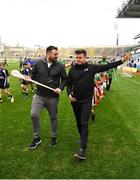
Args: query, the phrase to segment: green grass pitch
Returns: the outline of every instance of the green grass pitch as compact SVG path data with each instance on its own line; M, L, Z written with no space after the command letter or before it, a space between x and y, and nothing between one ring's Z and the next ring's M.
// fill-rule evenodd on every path
M30 92L30 97L26 99L23 99L20 86L18 79L10 76L11 91L15 98L15 103L10 103L5 95L3 95L3 103L0 104L0 178L8 179L12 178L27 179L27 178L34 179L57 178L61 179L68 178L78 178L82 179L95 178L113 178L111 179L120 178L129 178L133 179L135 178L140 179L140 77L130 78L118 77L118 80L113 80L113 82L111 90L102 101L99 106L95 108L96 116L96 122L89 122L89 136L87 152L87 160L83 162L76 161L73 159L73 155L79 147L76 143L78 136L73 113L65 90L60 97L58 116L58 143L56 147L50 148L48 145L50 141L50 122L46 109L42 112L40 121L41 127L41 133L42 143L35 151L28 150L28 147L32 140L32 129L30 115L32 96L31 90ZM8 70L14 69L18 69L18 62L13 63L9 63Z

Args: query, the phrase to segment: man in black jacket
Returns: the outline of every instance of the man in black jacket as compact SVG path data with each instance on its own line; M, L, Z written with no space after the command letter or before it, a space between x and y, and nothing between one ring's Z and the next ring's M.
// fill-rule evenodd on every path
M98 65L90 64L86 63L86 52L84 49L80 49L75 51L76 57L76 64L72 66L69 72L68 77L68 82L67 89L68 95L72 105L76 120L78 131L80 135L80 147L79 151L73 156L81 160L85 160L86 159L85 152L87 146L88 134L88 121L90 116L92 105L93 90L94 82L94 77L96 73L102 72L115 67L122 64L125 59L105 65Z
M57 47L53 46L49 46L46 50L46 58L47 59L38 61L33 67L31 74L31 78L39 82L55 89L54 91L45 88L41 86L37 86L36 94L33 97L31 113L32 122L33 130L33 134L34 138L33 141L29 147L31 149L35 149L41 142L41 140L39 130L39 116L42 109L46 108L48 111L51 123L51 144L49 145L54 146L57 142L56 136L57 126L57 108L59 99L59 95L64 88L66 84L66 81L67 77L65 69L63 65L58 62L57 61L58 55L58 51Z

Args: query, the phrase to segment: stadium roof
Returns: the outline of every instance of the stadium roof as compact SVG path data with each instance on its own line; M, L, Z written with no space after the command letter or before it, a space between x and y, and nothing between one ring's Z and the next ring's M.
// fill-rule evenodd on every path
M134 39L139 39L140 38L140 34L139 34L135 36Z
M128 1L124 3L123 1L122 7L118 9L118 13L117 18L140 18L140 0L126 0Z

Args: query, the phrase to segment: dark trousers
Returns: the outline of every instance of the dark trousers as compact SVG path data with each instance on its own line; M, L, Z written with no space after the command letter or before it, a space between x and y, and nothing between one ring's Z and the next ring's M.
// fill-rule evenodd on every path
M89 101L85 103L75 102L70 103L72 104L72 105L76 120L78 131L80 135L81 144L81 148L86 149L87 145L88 135L88 123L90 116L92 105L92 101Z
M109 77L109 83L106 88L107 92L108 90L109 92L110 88L112 81L112 77Z

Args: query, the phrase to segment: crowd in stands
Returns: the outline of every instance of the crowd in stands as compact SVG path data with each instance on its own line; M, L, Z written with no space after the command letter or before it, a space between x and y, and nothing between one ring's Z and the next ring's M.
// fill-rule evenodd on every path
M140 59L138 58L133 58L133 57L129 60L128 65L129 67L136 68L140 68Z

